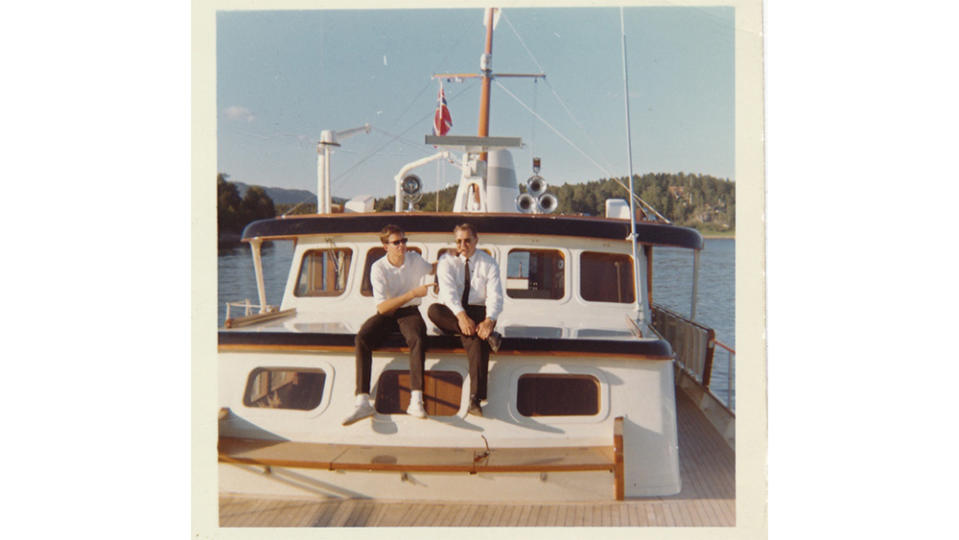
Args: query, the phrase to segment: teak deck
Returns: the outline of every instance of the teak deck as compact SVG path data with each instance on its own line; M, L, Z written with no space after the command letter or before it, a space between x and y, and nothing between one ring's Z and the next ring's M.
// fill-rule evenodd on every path
M679 422L679 443L682 490L678 495L620 501L553 503L511 503L415 502L357 499L315 500L221 496L219 500L220 527L348 527L371 526L657 526L735 526L735 455L689 398L677 390L677 410Z

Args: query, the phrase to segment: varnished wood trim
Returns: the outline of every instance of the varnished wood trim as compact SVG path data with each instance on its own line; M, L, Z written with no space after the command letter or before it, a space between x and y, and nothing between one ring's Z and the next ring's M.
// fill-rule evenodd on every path
M497 356L515 356L544 355L573 357L580 356L625 356L633 358L670 359L674 355L671 347L666 340L627 340L572 338L533 338L505 337ZM249 332L221 331L218 335L218 344L221 351L231 350L324 351L341 352L354 350L355 334L345 334L281 332ZM464 350L458 337L445 335L432 335L427 337L427 350L461 354ZM388 336L378 351L399 352L408 350L401 336L396 334Z
M614 435L613 439L614 445L614 463L615 485L615 499L621 501L625 499L625 482L624 459L623 424L624 419L622 416L614 418Z
M263 344L220 344L217 352L289 352L293 351L312 352L327 352L352 353L355 349L351 347L339 346ZM505 356L526 357L530 356L577 357L627 357L631 360L655 360L662 361L671 360L672 356L654 355L637 355L625 353L608 353L596 351L585 352L579 351L519 351L513 350L505 351L501 349L498 353L491 355L494 359ZM458 354L465 355L465 348L428 348L427 354ZM407 353L409 348L389 347L375 349L374 356L378 353Z
M249 325L255 323L275 319L294 314L296 311L295 307L286 310L256 314L245 316L226 319L224 326L227 328L236 328Z
M490 454L481 448L437 448L385 447L376 449L384 454L401 456L417 450L436 453L438 458L435 463L421 462L416 463L355 461L349 460L350 450L368 450L370 448L346 445L321 445L310 443L282 443L286 447L276 456L269 456L269 445L251 446L251 440L222 437L220 441L218 455L219 462L268 467L285 467L339 471L449 472L477 473L490 472L557 472L602 471L614 472L615 464L609 447L564 447L533 449L501 449L509 454L516 450L534 452L538 450L551 455L561 455L568 460L557 463L489 463ZM443 451L455 452L459 463L443 462ZM327 458L309 457L323 454L325 449ZM498 449L492 449L492 457L496 457ZM248 452L254 452L258 455L244 455Z

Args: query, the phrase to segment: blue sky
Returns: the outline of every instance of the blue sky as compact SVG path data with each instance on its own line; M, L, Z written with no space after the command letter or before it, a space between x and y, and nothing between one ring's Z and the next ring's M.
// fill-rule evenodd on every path
M378 197L393 194L392 177L404 164L436 152L422 140L429 133L439 85L432 73L477 73L485 36L482 8L431 10L222 11L217 14L217 82L218 170L248 184L316 190L316 144L323 129L339 131L371 123L373 132L344 139L333 157L333 195L345 198L367 193ZM541 174L552 184L575 183L628 174L625 129L619 8L507 8L493 35L493 73L547 73L546 81L504 78L493 81L490 135L521 137L526 147L513 152L520 181L528 176L533 155L543 158ZM634 7L625 9L634 171L701 173L734 180L734 8L725 7ZM451 134L476 135L480 86L477 78L444 84L453 122ZM456 168L431 164L418 170L427 191L459 180Z

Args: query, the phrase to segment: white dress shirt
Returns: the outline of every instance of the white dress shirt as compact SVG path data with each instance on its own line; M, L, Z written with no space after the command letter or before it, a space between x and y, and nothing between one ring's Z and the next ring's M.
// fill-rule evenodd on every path
M421 284L422 278L432 272L432 264L426 261L417 253L413 251L406 251L403 265L397 267L388 261L388 256L384 256L371 265L370 279L373 291L373 296L377 305L385 301L402 295ZM400 307L420 305L421 297L416 297Z
M470 259L470 291L468 304L473 305L485 305L487 318L497 320L502 311L503 301L503 292L499 268L495 260L484 251L478 249ZM448 255L441 258L438 264L437 270L440 289L438 299L455 314L466 310L461 304L465 275L465 266L466 258L462 255Z

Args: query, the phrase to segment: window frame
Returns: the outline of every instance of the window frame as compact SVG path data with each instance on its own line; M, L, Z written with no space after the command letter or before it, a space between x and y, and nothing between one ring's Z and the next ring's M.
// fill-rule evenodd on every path
M566 301L572 296L572 287L571 278L574 271L569 262L574 259L568 250L562 248L535 246L518 246L514 245L507 248L504 255L504 261L501 265L501 278L503 286L503 293L504 301L514 302L517 301L537 301L556 302L561 303ZM511 253L516 251L535 252L535 251L546 252L553 252L558 253L563 261L563 293L560 297L554 298L539 298L517 297L510 295L508 286L509 272L509 260Z
M585 365L565 364L562 367L556 364L531 363L516 365L509 373L509 399L507 399L509 413L518 423L543 424L586 424L601 423L610 416L610 385L609 380L605 372L597 368ZM590 376L598 380L598 387L599 411L594 415L525 416L518 411L518 403L519 379L525 375L575 375Z
M355 246L349 245L335 245L337 246L315 247L307 247L300 253L298 259L299 263L295 267L294 274L295 278L292 282L292 289L290 292L293 298L298 300L309 299L341 299L350 296L350 292L353 280L352 275L355 271L357 250ZM347 251L350 257L349 268L346 273L346 281L342 290L337 294L307 295L298 293L300 286L300 280L303 274L306 259L312 252L328 252L337 250Z
M595 254L621 257L625 257L627 261L633 262L631 270L635 273L636 267L631 255L627 253L582 249L577 252L577 266L576 293L578 298L584 302L595 304L602 304L616 306L627 306L635 304L637 295L636 286L635 275L629 283L633 290L633 300L624 302L604 300L587 299L583 294L582 286L585 281L586 275L584 270L583 259L584 255L591 254Z
M321 365L301 366L282 365L278 366L260 365L255 365L248 370L240 399L240 402L245 410L252 412L256 410L256 414L275 414L279 413L315 415L320 413L328 406L330 399L330 394L333 377L332 367L322 362ZM324 377L323 383L320 387L321 394L320 399L316 406L310 409L270 407L260 407L248 402L248 395L250 391L250 387L256 375L267 371L291 371L301 373L321 373Z

